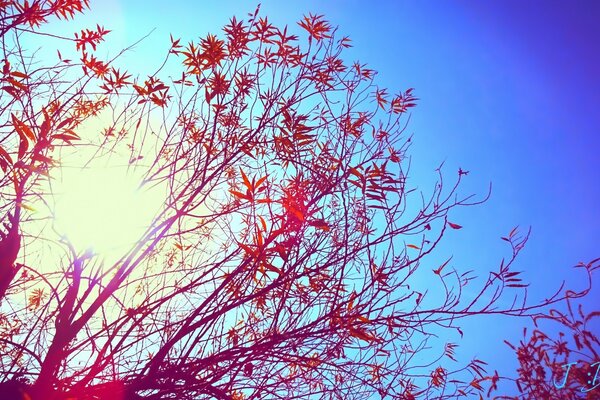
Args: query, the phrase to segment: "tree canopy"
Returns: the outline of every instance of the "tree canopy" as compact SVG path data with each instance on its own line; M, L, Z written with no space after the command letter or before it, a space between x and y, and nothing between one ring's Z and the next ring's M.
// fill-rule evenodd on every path
M527 299L527 286L513 264L529 235L515 228L504 237L511 253L486 275L456 269L451 260L433 252L443 237L463 228L452 217L452 209L478 204L486 199L462 194L459 186L469 171L438 168L437 183L426 190L411 181L409 114L419 101L412 87L395 91L377 86L376 72L361 62L347 63L343 52L352 43L321 15L307 15L294 27L277 27L258 11L230 20L221 32L190 41L173 37L155 69L140 77L128 71L119 56L104 60L98 51L110 37L109 27L96 26L65 37L43 33L45 24L52 18L71 20L89 7L88 0L0 1L0 24L3 54L0 96L0 215L4 224L0 244L0 381L4 392L31 399L150 399L385 398L450 398L491 394L501 378L480 359L465 361L455 356L462 336L460 321L473 315L549 317L545 307L586 294L562 289L537 304ZM137 178L138 191L152 191L162 197L133 243L110 256L58 230L55 209L62 199L56 188L67 163L77 159L83 169L100 159L108 165L118 165ZM39 57L34 48L25 47L36 37L56 44L56 58ZM597 338L589 333L579 337L588 349L597 349ZM530 343L537 352L550 339L537 333ZM531 394L549 380L543 375L536 387L529 379L522 387ZM524 375L538 366L521 357ZM591 277L597 260L580 268ZM116 220L113 233L131 228ZM114 213L127 195L119 193ZM561 369L559 359L551 367Z

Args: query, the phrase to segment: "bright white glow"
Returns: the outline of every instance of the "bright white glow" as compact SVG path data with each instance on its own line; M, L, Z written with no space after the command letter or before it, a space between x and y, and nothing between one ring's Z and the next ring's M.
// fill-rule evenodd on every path
M105 256L119 256L139 240L153 219L162 201L157 192L138 187L141 179L125 167L106 167L93 165L84 169L74 168L63 168L61 175L54 187L55 199L55 227L60 234L65 236L79 251L90 249L95 253Z

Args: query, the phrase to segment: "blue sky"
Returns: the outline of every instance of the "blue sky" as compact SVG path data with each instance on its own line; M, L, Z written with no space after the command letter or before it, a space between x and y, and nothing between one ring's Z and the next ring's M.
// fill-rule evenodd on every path
M531 300L538 300L554 292L563 278L575 286L581 285L571 267L579 261L588 261L600 255L600 169L598 165L600 116L600 41L600 3L592 1L481 1L424 2L300 1L289 4L274 0L263 1L261 12L277 23L293 25L307 12L323 14L346 35L351 37L354 46L347 54L348 62L358 58L379 72L378 83L392 92L414 87L420 101L411 118L409 130L414 133L412 179L426 190L435 177L434 169L444 160L448 174L453 176L458 167L471 171L462 192L486 194L489 183L493 183L492 198L484 205L461 210L451 219L465 227L451 234L440 248L440 254L454 254L454 265L459 269L493 270L510 249L499 239L515 226L532 227L532 236L516 265L532 283ZM253 2L225 0L210 3L175 0L168 1L112 0L94 5L86 20L98 22L113 30L113 44L130 44L156 27L151 36L126 57L133 66L158 65L169 44L169 34L188 40L216 31L234 14L241 18L256 8ZM518 338L524 321L507 324L491 321L469 325L471 350L489 356L496 354L498 364L511 365L510 356L501 342L502 337ZM487 346L495 339L502 355L495 349L486 351L477 348L485 336ZM590 309L594 304L590 297L586 302Z
M293 25L307 12L323 14L353 40L354 47L347 53L350 60L359 59L379 71L378 83L395 91L413 87L421 101L413 113L409 129L415 134L413 152L413 176L426 187L435 167L444 160L449 172L461 167L471 171L464 189L465 193L486 193L489 182L493 183L493 197L483 206L466 210L460 216L464 229L456 240L456 254L469 263L494 261L505 247L497 240L516 225L533 227L532 238L519 263L533 277L557 278L550 271L558 273L578 261L597 257L600 249L599 198L600 169L596 159L600 144L600 113L595 109L600 103L600 46L594 38L600 38L600 27L595 23L600 15L600 4L591 1L571 3L552 1L516 2L379 2L366 5L358 1L303 1L290 4L274 1L264 1L261 12L276 22ZM217 30L233 15L243 17L255 7L253 2L225 0L209 4L179 0L170 1L167 9L162 1L112 0L102 4L87 17L114 30L112 40L129 44L156 27L151 36L125 57L138 65L157 65L168 43L168 34L189 40ZM460 245L468 248L470 254L460 250Z

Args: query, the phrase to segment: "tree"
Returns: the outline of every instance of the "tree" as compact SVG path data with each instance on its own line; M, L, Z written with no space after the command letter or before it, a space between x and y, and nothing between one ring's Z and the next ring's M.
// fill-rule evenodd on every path
M523 398L532 400L542 398L581 399L595 399L600 385L600 364L598 360L600 352L600 342L593 328L594 319L600 316L599 311L585 312L582 304L573 304L572 299L566 298L566 311L556 308L534 318L535 328L528 336L527 329L523 329L523 340L517 345L505 342L516 354L519 364L516 378L504 378L514 380L520 397L499 396L503 399ZM579 263L576 267L591 271L599 269L599 258L587 263ZM553 332L553 324L561 328L557 333Z
M362 63L346 64L341 54L350 44L322 16L308 15L299 22L301 36L273 25L257 10L242 21L232 17L220 37L211 34L187 45L175 38L159 69L142 79L116 67L120 59L102 60L95 52L110 31L99 26L78 32L73 39L53 36L58 43L74 44L77 62L62 57L50 65L21 45L28 35L39 35L48 17L71 18L89 6L87 0L1 2L3 60L0 145L2 212L5 227L0 244L2 380L5 389L34 399L173 398L249 399L254 398L365 398L372 394L396 398L451 398L477 393L496 385L498 377L487 374L482 359L458 365L455 344L438 336L462 335L460 319L476 315L539 316L545 306L588 292L559 292L538 304L526 303L526 288L512 264L528 238L515 229L505 238L513 252L484 278L454 269L450 259L440 263L430 256L443 236L462 227L448 217L454 208L482 202L458 192L467 172L460 169L450 187L440 166L438 183L428 193L414 189L409 178L411 136L406 133L407 114L417 103L413 88L392 95L375 84L375 72ZM95 145L95 154L126 154L129 168L144 172L139 186L165 190L164 202L138 241L112 261L40 226L38 203L52 211L53 177L61 171L63 153ZM85 128L89 122L102 125L102 135L90 134ZM515 298L507 308L498 305L507 295Z

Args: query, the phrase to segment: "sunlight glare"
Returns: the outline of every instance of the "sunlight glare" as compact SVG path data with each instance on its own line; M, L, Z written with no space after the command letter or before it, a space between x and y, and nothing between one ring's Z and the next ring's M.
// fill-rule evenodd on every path
M140 178L125 167L107 168L100 166L91 166L85 169L72 168L63 170L61 178L55 188L55 227L58 232L66 237L78 251L90 250L105 257L109 255L120 255L131 248L134 243L140 239L151 222L162 201L157 192L143 188L139 188Z

